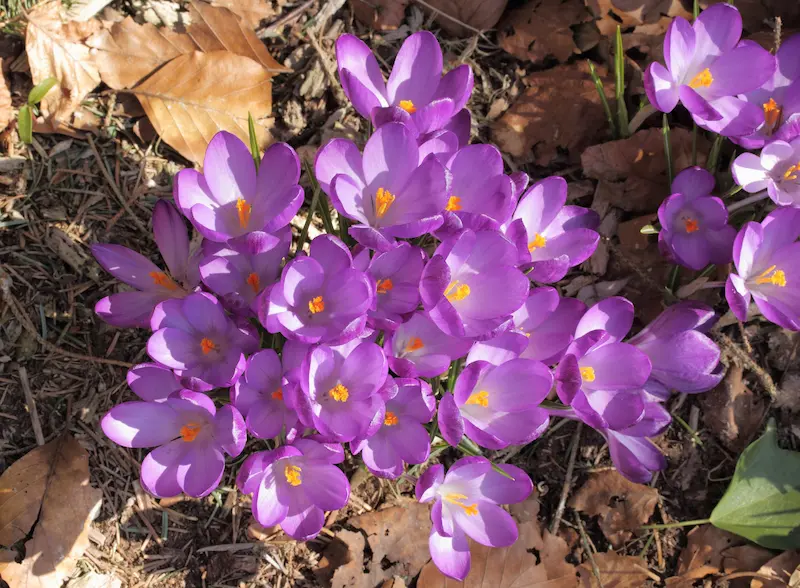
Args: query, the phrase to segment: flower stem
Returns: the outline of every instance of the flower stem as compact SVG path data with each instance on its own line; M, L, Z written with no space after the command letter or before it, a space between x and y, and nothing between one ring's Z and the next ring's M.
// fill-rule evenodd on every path
M622 138L629 136L629 128L628 113L624 93L625 89L624 60L625 57L622 38L621 29L618 24L615 39L615 91L617 103L617 115L619 132L619 136Z
M697 166L697 141L698 129L697 125L693 120L692 139L692 147L691 156L692 166ZM697 5L697 0L695 0L695 8Z
M711 522L711 519L699 519L672 523L662 524L649 525L643 526L638 529L642 530L658 530L682 527L689 526L693 526L707 524Z
M617 131L613 116L605 94L603 83L598 74L594 65L591 61L588 61L589 68L592 79L593 80L601 101L610 127L612 136L616 139L618 136Z
M735 202L731 204L727 207L729 214L753 203L764 199L768 197L768 193L765 189L744 199L740 201Z
M706 167L708 171L714 173L717 167L718 162L721 149L724 139L721 135L717 135L712 146L708 159Z
M671 147L670 136L670 127L666 112L664 113L662 119L662 132L664 140L664 151L666 159L666 169L668 180L668 186L671 194L671 188L673 180L673 171Z

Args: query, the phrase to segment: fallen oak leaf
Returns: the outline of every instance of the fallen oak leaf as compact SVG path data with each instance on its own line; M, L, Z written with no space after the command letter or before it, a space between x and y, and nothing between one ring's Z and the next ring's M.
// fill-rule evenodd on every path
M257 30L262 20L276 16L276 11L268 0L213 0L212 5L227 8L235 14L243 19L244 22L250 29Z
M426 0L425 4L419 4L428 12L437 14L436 20L440 27L452 35L464 37L473 36L476 31L484 31L492 28L498 23L509 0Z
M0 578L10 585L31 588L49 588L60 587L66 577L74 571L78 560L89 545L89 526L100 505L101 491L92 487L89 481L88 454L71 435L65 434L45 445L37 448L16 462L0 476L0 542L6 545L23 540L32 530L32 538L25 543L25 558L20 564L13 561L9 552L0 552Z
M771 559L760 567L757 572L758 576L751 581L750 588L784 588L788 585L795 570L800 570L800 550L786 551Z
M51 2L40 6L28 13L28 22L25 45L34 86L52 76L59 81L57 89L48 93L40 104L40 109L46 118L65 123L69 123L71 116L86 95L100 83L100 75L88 48L84 44L67 39L68 32L61 19L60 2Z
M221 130L229 131L245 142L249 143L248 114L254 117L259 147L263 149L271 142L271 135L261 120L271 113L271 76L258 62L223 50L209 53L195 52L177 57L168 63L143 82L130 90L139 100L158 134L184 157L201 164L208 143L215 133Z
M598 568L601 584L598 580L589 561L580 564L577 568L581 588L636 588L642 588L648 579L659 578L647 570L647 563L639 557L619 555L613 552L593 554L594 562Z
M659 27L648 29L649 33L655 35L663 34L674 16L680 16L691 21L693 15L683 4L682 0L584 0L588 8L593 12L597 19L596 23L601 33L606 36L610 36L614 34L618 25L624 29L658 23Z
M364 25L376 30L385 31L396 30L401 24L405 16L405 10L411 0L349 0L349 4L355 18Z
M621 475L615 470L593 473L587 481L573 496L570 501L570 507L590 516L599 516L599 526L614 548L619 550L632 536L632 532L646 523L652 515L658 500L658 491L654 488L632 482Z

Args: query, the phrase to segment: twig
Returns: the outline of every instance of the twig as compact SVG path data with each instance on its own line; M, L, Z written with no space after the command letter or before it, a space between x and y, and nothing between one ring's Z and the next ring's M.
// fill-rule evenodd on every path
M570 490L579 441L582 429L582 422L578 422L570 443L569 454L569 459L561 494L552 525L550 531L554 536L557 532L562 519L566 503Z
M599 587L604 588L599 568L596 563L589 539L586 533L578 512L575 512L575 519L584 549L590 562L593 574L597 580Z
M45 441L35 402L27 375L26 367L19 366L18 371L25 399L31 418L34 434L38 445L41 446L45 444Z
M772 399L776 399L778 392L777 387L769 374L762 368L743 350L729 337L719 332L713 332L718 343L732 356L734 360L739 362L745 367L756 375L765 389Z
M414 0L414 1L446 19L467 29L478 35L493 46L497 46L484 34L482 30L475 28L448 14L428 3L423 0Z
M307 1L280 18L271 23L262 30L257 33L257 36L261 39L268 37L272 32L285 25L299 18L316 0L307 0Z
M103 176L107 183L114 193L120 203L131 218L138 229L145 234L149 233L148 229L135 214L123 196L107 168L97 148L91 135L87 135L88 142L97 162Z

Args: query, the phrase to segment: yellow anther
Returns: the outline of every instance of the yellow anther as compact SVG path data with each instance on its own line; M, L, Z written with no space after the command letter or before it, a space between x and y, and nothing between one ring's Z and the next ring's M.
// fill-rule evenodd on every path
M770 98L768 102L763 103L762 107L763 109L767 135L771 135L775 129L779 127L781 123L782 113L782 107L778 105L774 99Z
M411 114L415 113L417 109L411 100L401 100L398 105L402 109Z
M247 227L249 223L251 214L252 206L243 199L239 198L236 203L236 208L237 210L240 227L243 228Z
M381 187L376 191L376 214L378 218L382 218L387 212L396 198L394 195L387 190Z
M331 389L330 388L329 394L331 398L335 401L344 403L348 400L349 396L349 391L345 386L339 383Z
M385 294L393 289L393 283L391 279L387 278L386 279L378 280L376 285L378 294Z
M254 293L258 293L260 290L260 280L258 275L254 271L248 276L246 281Z
M713 81L713 77L708 67L695 76L690 82L689 85L691 88L696 89L702 87L709 87Z
M163 287L169 290L175 290L179 289L178 285L174 283L172 279L163 272L158 272L154 271L149 273L149 276L152 280L154 284L158 286Z
M204 337L200 343L203 354L206 355L212 351L217 349L215 343L211 339Z
M468 516L473 516L478 514L477 503L468 505L463 502L469 498L465 495L456 493L451 493L444 496L444 500L450 503L458 506L462 508Z
M311 314L315 314L324 311L325 307L325 304L322 296L317 296L308 301L308 307Z
M537 233L532 241L529 242L528 246L528 250L531 252L538 248L542 248L546 246L546 238L541 235L542 234Z
M271 397L272 399L277 400L283 400L283 395L282 388L278 388L278 389L273 392L272 391Z
M384 425L389 426L394 426L398 424L399 420L397 416L391 411L387 411L385 415Z
M800 172L800 161L787 169L784 173L783 178L786 180L797 180Z
M590 382L595 381L596 377L594 369L591 367L580 367L580 373L583 381Z
M447 299L451 302L460 301L469 296L470 292L470 287L466 284L461 283L457 280L453 280L448 286L444 294Z
M200 431L201 426L195 423L188 423L180 428L180 434L183 441L187 442L191 442L195 440Z
M405 348L405 351L410 352L418 350L424 347L424 345L421 339L416 337L409 340Z
M489 403L489 393L486 391L480 391L471 395L466 402L466 404L479 405L483 407L488 407Z
M699 227L699 223L696 219L690 218L686 218L688 219L684 219L684 223L685 229L687 233L693 233L699 230L700 226Z
M772 265L755 279L756 284L771 284L780 287L786 287L786 278L784 270L776 269L777 265Z
M458 211L462 209L461 203L461 198L457 196L450 196L446 208L447 211Z
M299 466L293 465L287 465L284 469L284 475L286 480L290 485L295 487L301 485L302 481L301 474L302 470Z

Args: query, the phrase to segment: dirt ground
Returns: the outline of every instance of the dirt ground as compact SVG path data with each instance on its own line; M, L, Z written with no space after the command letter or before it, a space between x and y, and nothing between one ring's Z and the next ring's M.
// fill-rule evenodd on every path
M152 500L138 486L138 465L146 452L119 448L103 437L98 420L114 405L132 397L124 379L127 367L145 360L145 330L111 328L93 314L94 303L119 287L90 257L88 246L96 242L118 243L158 259L148 220L158 198L170 198L173 173L189 164L136 120L136 101L122 93L101 90L91 95L86 106L102 121L97 132L82 139L38 133L29 152L12 152L6 140L0 180L0 276L5 294L0 304L0 472L36 446L35 420L48 441L69 430L89 452L92 484L103 491L102 508L90 534L91 544L79 565L80 570L115 574L125 586L317 586L321 554L349 517L382 507L413 491L408 481L386 481L363 475L354 463L345 464L355 495L345 510L330 514L323 534L307 544L290 541L278 531L251 528L248 500L235 490L234 475L242 457L229 465L220 488L205 499ZM800 371L796 358L798 337L757 319L744 326L730 321L714 335L722 342L725 363L745 367L739 378L706 395L674 397L668 406L676 421L657 442L670 463L651 483L660 496L652 523L706 518L724 491L741 450L759 434L769 416L777 419L785 448L800 449ZM275 22L293 14L294 18L265 40L278 62L291 64L293 72L274 79L273 97L276 139L289 142L308 160L320 144L332 136L363 137L367 126L334 92L316 51L301 39L321 8L316 2L285 2L276 10ZM540 439L525 448L495 453L495 458L524 468L533 478L541 504L540 518L551 523L564 490L579 489L591 473L612 468L603 438L587 428L580 431L571 480L566 481L569 457L577 436L574 422L558 422ZM474 67L476 83L472 102L474 140L489 141L489 127L525 88L525 77L554 64L521 61L499 48L495 34L458 39L439 32L447 61L465 61ZM610 260L600 274L588 262L569 274L560 286L573 291L629 279L620 294L634 294L659 306L663 301L663 284L654 279L647 257L631 253L620 234L606 240ZM688 529L678 528L635 535L615 551L643 557L657 577L671 577ZM590 207L597 197L594 183L583 176L580 165L560 154L545 166L507 155L509 168L524 170L536 179L555 173L566 177L576 202ZM319 43L327 59L332 59L334 39L344 31L367 38L389 62L403 40L399 34L379 35L357 23L346 4L335 12ZM559 526L576 562L583 560L576 512L567 507ZM613 549L593 517L578 518L598 552ZM15 101L30 89L30 76L14 70L9 76ZM110 5L119 12L143 18L142 3L117 0ZM412 7L407 13L413 28L437 28L422 12ZM5 56L21 53L20 39L6 36L0 43ZM624 210L616 218L621 228L636 215ZM459 456L450 449L437 458L448 464ZM35 400L35 412L26 405L25 385ZM305 211L292 223L298 235Z

